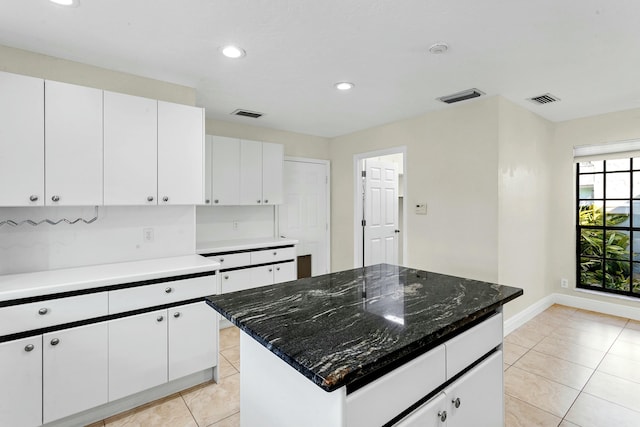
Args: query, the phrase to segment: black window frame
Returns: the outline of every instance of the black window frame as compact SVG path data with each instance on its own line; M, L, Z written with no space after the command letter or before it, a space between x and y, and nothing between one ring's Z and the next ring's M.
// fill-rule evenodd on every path
M634 271L638 272L638 277L640 281L640 247L634 248L634 233L640 238L640 221L635 225L634 220L634 213L640 218L640 188L638 197L634 198L634 173L640 174L640 158L628 157L622 157L608 160L629 160L629 166L627 170L614 169L616 170L607 171L607 159L602 159L602 171L581 172L580 159L576 164L576 215L575 219L576 229L576 288L585 289L605 293L622 295L640 299L640 285L634 293ZM628 258L608 258L603 240L602 256L595 256L582 254L582 230L598 230L602 232L602 236L606 237L608 231L619 231L628 233L629 237ZM624 290L606 287L606 277L607 261L612 262L620 261L629 263L629 290ZM629 211L628 226L607 225L607 216L606 211L607 201L628 202ZM607 198L607 177L616 174L625 174L629 174L629 193L628 198ZM580 176L601 175L603 188L602 198L597 198L595 193L592 198L580 198ZM603 216L601 225L580 225L580 218L581 206L586 202L601 203ZM582 283L582 259L590 259L599 261L602 275L601 283L597 285ZM638 203L638 212L634 212L634 201ZM636 253L634 261L634 249Z

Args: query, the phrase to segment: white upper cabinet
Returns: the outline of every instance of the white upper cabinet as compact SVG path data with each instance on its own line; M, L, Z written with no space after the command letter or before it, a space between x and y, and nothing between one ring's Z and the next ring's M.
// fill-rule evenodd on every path
M282 144L266 143L262 143L262 186L263 204L283 204L283 183L284 161L284 148Z
M251 205L262 204L262 143L257 141L252 141L242 140L240 148L240 204L247 205Z
M157 205L157 144L158 140L157 100L104 91L104 205Z
M204 204L204 109L185 105L158 101L158 190L159 204Z
M44 202L44 80L36 78L0 72L0 206L42 206Z
M216 136L211 136L211 148L212 156L211 163L212 167L211 176L211 186L212 190L211 201L212 205L240 205L240 140L232 138Z
M103 94L101 90L58 82L45 81L45 155L46 205L60 206L67 205L103 205Z

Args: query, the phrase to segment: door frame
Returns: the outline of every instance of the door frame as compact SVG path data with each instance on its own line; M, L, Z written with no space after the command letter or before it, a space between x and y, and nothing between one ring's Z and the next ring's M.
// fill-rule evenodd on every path
M402 190L398 189L403 195L403 212L402 217L404 230L400 230L403 234L402 255L402 260L401 265L407 265L408 255L407 233L405 233L407 226L407 201L408 197L407 188L407 146L399 146L390 148L362 153L354 154L353 158L354 164L354 188L354 241L354 268L358 268L362 267L364 257L362 243L364 238L362 224L361 224L363 208L363 203L361 195L362 160L373 157L378 157L395 154L403 154L403 177Z
M328 272L332 272L331 265L331 207L330 203L331 199L330 195L331 183L331 174L330 161L326 160L311 158L291 156L285 156L283 161L292 161L304 163L310 163L324 165L327 179L326 182L326 216L327 224L325 234L327 243L326 254ZM275 235L279 237L280 236L279 221L279 212L280 206L276 204L275 232L276 231Z

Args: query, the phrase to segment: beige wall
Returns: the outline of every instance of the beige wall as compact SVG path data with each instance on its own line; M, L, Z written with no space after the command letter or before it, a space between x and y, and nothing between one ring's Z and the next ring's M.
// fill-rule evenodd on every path
M640 109L634 109L564 122L556 124L550 157L552 170L551 178L553 185L550 201L552 207L551 218L548 234L549 238L549 260L550 280L548 284L547 293L558 292L591 299L638 307L638 301L632 301L607 296L595 295L574 291L576 278L575 239L575 171L573 160L573 146L597 144L633 139L640 139ZM570 283L568 291L559 287L560 278L568 278Z
M354 155L394 147L407 146L406 192L409 207L419 202L427 202L428 215L417 215L409 208L404 234L408 242L408 251L404 260L405 265L429 270L485 280L496 281L498 277L498 189L496 175L498 164L498 97L475 101L417 117L332 139L330 144L332 168L331 204L332 208L332 271L353 268L354 250Z
M3 71L96 88L150 98L190 105L195 105L196 96L195 89L188 87L111 70L13 48L0 45L0 71Z

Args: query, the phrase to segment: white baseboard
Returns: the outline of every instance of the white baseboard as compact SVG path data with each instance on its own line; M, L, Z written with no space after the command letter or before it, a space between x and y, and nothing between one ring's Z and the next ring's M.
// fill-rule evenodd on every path
M555 303L554 294L545 297L516 314L505 321L503 331L505 336L512 332L548 308Z

